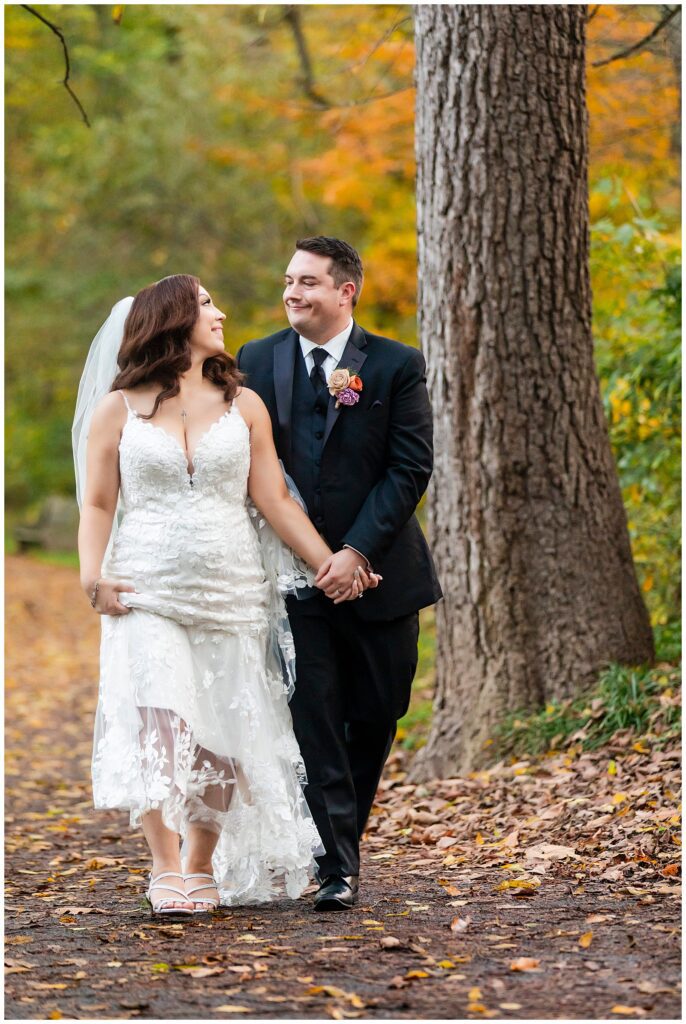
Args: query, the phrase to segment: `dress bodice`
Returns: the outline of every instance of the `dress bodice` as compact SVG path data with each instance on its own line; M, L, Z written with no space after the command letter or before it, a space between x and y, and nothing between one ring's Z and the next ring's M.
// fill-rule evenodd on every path
M187 456L177 439L164 429L140 417L129 407L119 446L122 503L124 512L145 507L176 509L190 503L195 507L207 500L214 505L217 499L225 503L244 506L247 494L247 483L250 461L250 439L247 425L235 404L206 430L197 443L193 456L193 474L189 473Z

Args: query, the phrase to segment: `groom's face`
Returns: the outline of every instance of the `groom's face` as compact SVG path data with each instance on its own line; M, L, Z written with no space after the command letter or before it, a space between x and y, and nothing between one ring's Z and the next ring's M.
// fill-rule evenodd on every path
M345 286L337 287L329 272L331 258L297 249L286 270L283 298L288 319L294 330L313 341L326 341L340 330L342 321L348 322L350 301L343 296Z

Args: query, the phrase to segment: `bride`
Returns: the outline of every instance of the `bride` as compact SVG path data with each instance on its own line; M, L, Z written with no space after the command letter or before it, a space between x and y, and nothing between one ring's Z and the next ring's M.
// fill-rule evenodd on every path
M118 303L93 343L80 385L73 435L80 505L79 551L82 586L102 620L99 693L92 764L95 807L128 809L132 827L142 827L153 858L148 897L154 913L188 914L213 911L218 905L266 901L283 892L296 899L308 884L314 854L322 850L319 836L302 794L305 775L287 704L292 689L294 656L282 595L285 586L296 592L315 578L292 553L316 570L332 552L289 492L273 444L270 418L259 396L242 385L233 358L223 350L223 315L195 276L173 275ZM336 603L355 598L379 580L360 569L349 592L328 594Z

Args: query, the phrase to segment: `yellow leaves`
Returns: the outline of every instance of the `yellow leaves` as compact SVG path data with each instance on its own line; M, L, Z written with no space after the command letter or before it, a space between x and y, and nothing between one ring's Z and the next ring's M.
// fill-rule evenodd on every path
M585 949L589 948L593 939L593 931L587 931L579 938L578 943L581 948Z
M438 962L438 966L444 969L448 970L455 969L456 965L452 960L445 959Z
M237 1013L239 1014L252 1012L250 1008L244 1006L228 1004L225 1004L220 1006L214 1007L214 1012L231 1013Z
M645 1014L645 1010L641 1007L634 1007L620 1004L616 1004L611 1008L610 1013L633 1016L637 1014L641 1015Z
M615 760L610 759L608 763L607 774L614 777L617 773L617 766Z
M414 979L420 979L427 978L431 976L428 972L416 969L412 969L405 974L405 978L409 980Z
M324 995L343 1000L349 1003L356 1009L364 1009L366 1005L364 1001L354 992L348 992L337 987L329 985L322 985L320 986L312 986L306 990L306 995Z
M121 4L122 5L114 5L112 12L112 19L114 24L120 25L123 17L124 9L125 5Z
M221 967L204 967L193 965L182 965L174 968L175 970L180 971L192 978L197 979L218 975L225 973L225 968Z
M104 868L117 866L124 863L124 858L103 857L98 858L93 858L84 865L84 870L89 871L99 870Z
M494 891L499 892L511 890L516 890L528 892L532 892L540 886L540 882L529 879L508 879L501 882L494 887Z
M621 804L628 799L628 795L623 792L618 792L613 795L611 799L611 803L616 806Z

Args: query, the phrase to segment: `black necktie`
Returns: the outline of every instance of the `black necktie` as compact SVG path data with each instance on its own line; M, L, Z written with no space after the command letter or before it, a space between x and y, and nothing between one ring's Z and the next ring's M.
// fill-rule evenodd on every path
M326 386L326 377L323 370L323 362L326 360L328 353L321 348L312 349L313 366L309 376L313 386L317 394Z

